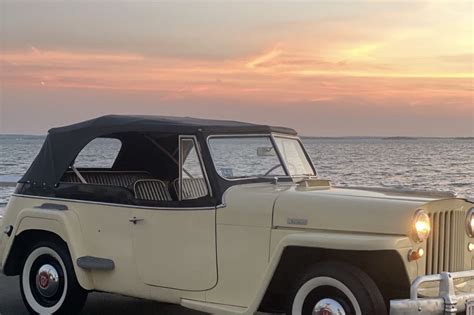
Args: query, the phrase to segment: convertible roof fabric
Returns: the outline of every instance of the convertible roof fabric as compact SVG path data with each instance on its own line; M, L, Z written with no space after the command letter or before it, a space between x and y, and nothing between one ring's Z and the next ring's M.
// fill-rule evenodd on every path
M62 176L83 148L93 139L121 133L133 132L175 134L211 134L266 133L275 132L296 135L294 129L234 121L203 119L184 117L156 116L135 116L107 115L68 126L51 129L38 155L24 176L20 179L20 183L32 183L36 185L49 186L57 184Z

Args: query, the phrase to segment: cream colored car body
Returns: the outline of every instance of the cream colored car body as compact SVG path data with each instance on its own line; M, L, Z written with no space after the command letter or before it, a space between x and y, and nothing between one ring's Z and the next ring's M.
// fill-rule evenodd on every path
M288 248L301 248L308 251L315 249L366 254L387 252L394 253L403 269L398 271L411 283L417 276L425 274L425 258L409 262L408 255L411 250L426 246L426 242L416 243L412 238L413 218L417 209L423 209L429 213L446 209L466 212L474 205L462 199L437 199L432 196L385 191L329 187L325 181L308 181L300 183L265 183L238 185L228 189L224 195L223 204L215 208L201 208L183 209L138 207L94 202L32 197L19 195L12 196L1 223L2 231L11 225L13 230L10 236L3 232L0 237L0 270L6 264L16 239L30 231L47 231L55 234L67 243L79 282L86 290L96 290L179 304L194 309L212 313L251 314L257 311L270 287ZM76 263L78 258L85 256L99 257L112 260L116 268L110 271L81 269ZM470 239L464 234L464 270L474 269L474 255L467 250ZM61 209L42 207L45 203L66 206ZM376 261L382 272L394 272L394 270L384 270L385 261ZM143 219L134 224L129 221L133 217Z

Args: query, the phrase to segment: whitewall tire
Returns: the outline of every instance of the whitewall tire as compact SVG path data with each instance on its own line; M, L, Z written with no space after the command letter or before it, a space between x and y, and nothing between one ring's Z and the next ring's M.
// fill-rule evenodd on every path
M293 302L292 309L292 314L302 314L304 305L311 293L320 288L333 288L332 293L326 293L322 292L320 298L315 300L312 306L313 312L317 312L319 305L323 307L326 305L329 311L332 308L343 311L337 313L346 313L345 308L355 315L362 315L359 303L354 295L347 286L338 280L328 277L315 277L304 283L298 290Z
M77 313L82 309L87 297L87 291L81 288L77 281L71 260L68 252L66 246L57 242L39 242L31 247L24 259L22 270L20 276L20 283L21 291L24 302L30 313L35 314L72 314Z
M381 315L388 314L383 297L376 285L368 275L358 268L345 263L337 262L324 262L315 265L307 271L295 285L289 297L287 305L287 315L315 315L326 314L355 315L376 314Z

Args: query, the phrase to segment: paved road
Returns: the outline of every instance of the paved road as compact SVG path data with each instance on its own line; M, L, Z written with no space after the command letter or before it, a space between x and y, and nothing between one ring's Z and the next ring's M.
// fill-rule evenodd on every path
M101 293L93 293L89 295L85 308L82 313L85 314L99 314L103 315L139 314L143 315L152 314L175 315L201 315L205 314L173 305L153 302ZM6 277L0 274L0 315L27 315L28 313L22 301L18 283L18 277Z

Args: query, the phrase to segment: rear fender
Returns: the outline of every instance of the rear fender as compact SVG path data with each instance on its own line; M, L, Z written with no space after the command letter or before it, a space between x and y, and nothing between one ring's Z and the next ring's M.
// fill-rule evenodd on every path
M14 237L11 237L6 245L5 253L9 253L14 245L15 239L20 238L23 233L30 231L37 231L48 232L54 234L63 240L67 245L74 267L77 279L80 284L84 289L89 290L95 289L90 273L83 269L77 266L77 259L83 256L87 256L87 250L85 246L79 221L76 215L73 211L69 211L32 208L26 208L19 212L16 222L13 226L13 233ZM9 255L7 254L4 258L3 266L6 266L6 262Z

